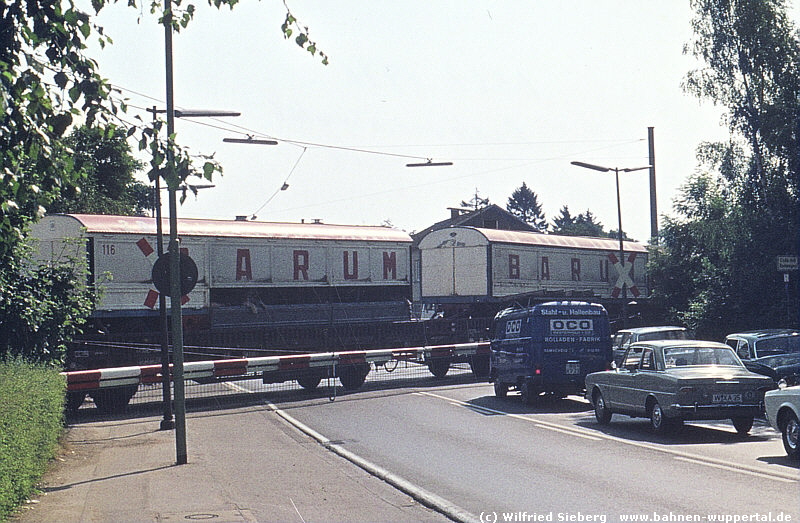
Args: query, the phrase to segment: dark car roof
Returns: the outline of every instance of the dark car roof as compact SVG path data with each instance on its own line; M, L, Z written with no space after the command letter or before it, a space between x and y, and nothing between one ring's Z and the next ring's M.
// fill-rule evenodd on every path
M743 338L752 341L756 341L769 338L781 336L795 336L800 335L800 331L792 329L762 329L758 330L745 331L737 333L733 333L726 336L726 339L735 338Z

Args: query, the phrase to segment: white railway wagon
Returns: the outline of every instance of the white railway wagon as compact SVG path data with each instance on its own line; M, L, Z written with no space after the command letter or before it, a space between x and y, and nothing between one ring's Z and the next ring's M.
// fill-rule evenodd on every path
M217 318L224 323L261 323L276 317L290 321L312 321L316 304L336 302L345 304L387 302L403 304L410 293L410 237L404 232L381 226L334 225L319 223L284 223L199 219L178 219L178 230L182 250L192 258L198 269L198 284L182 301L187 314L204 314L213 309L218 312ZM44 259L63 258L66 253L86 253L92 278L104 293L94 315L101 317L152 316L158 308L158 293L152 281L152 268L157 258L156 222L154 218L74 214L46 216L32 228L32 236L39 240L39 254ZM169 228L168 221L164 220L165 251ZM345 320L348 315L346 307L338 312Z
M527 232L467 227L452 227L431 232L420 241L422 300L431 303L494 302L516 295L543 296L576 296L606 299L619 297L624 281L628 298L648 295L645 273L647 250L644 245L634 242L624 242L624 268L619 259L619 241L612 239L564 236Z

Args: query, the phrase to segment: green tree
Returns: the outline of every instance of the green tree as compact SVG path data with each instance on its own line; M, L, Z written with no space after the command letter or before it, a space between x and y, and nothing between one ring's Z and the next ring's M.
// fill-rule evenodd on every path
M559 215L554 218L552 224L552 232L555 234L566 234L562 231L568 230L574 225L575 219L570 212L567 205L563 205L559 212Z
M81 306L70 305L71 291L57 292L65 281L60 273L39 275L29 269L22 245L28 225L39 218L60 195L69 195L81 181L81 174L71 155L58 154L63 138L75 121L79 120L87 126L105 128L106 137L116 136L115 126L124 128L116 115L127 108L110 101L111 87L97 72L95 61L85 54L88 39L97 37L102 46L112 43L100 27L71 0L7 0L0 3L0 185L0 310L0 326L5 336L10 328L48 338L46 330L67 324L70 330L77 325ZM165 178L169 186L176 187L188 177L195 175L209 178L222 168L209 157L201 157L202 167L196 168L195 159L178 146L175 135L168 137L170 148L174 153L174 171L165 169L166 142L154 139L160 124L153 126L149 123L125 131L126 137L138 134L139 149L152 148L154 153L150 178L174 172ZM148 4L152 13L160 13L159 22L177 31L187 26L194 14L194 5L154 0ZM287 7L287 16L282 28L285 38L295 35L297 45L326 62L327 58L308 37L308 30L300 26ZM36 319L56 316L58 305L51 307L45 299L49 295L63 300L61 311L77 314L54 322ZM215 7L234 6L239 0L209 0ZM91 5L97 14L111 0L92 0ZM43 350L59 342L49 341L43 344L33 343ZM82 281L81 274L73 273L70 281ZM12 345L0 345L0 351L8 351ZM137 8L137 0L129 0L128 5Z
M566 205L561 208L559 216L553 219L553 224L552 233L561 235L574 236L607 237L608 235L605 231L603 225L597 221L595 217L591 211L587 209L585 212L573 217Z
M515 189L509 199L506 207L507 211L534 227L537 231L545 232L548 226L542 207L538 200L538 196L523 182L519 188Z
M103 129L83 127L74 130L64 141L67 147L65 154L72 156L75 170L79 173L78 186L73 190L65 190L65 194L48 206L48 212L132 215L145 215L146 211L154 209L153 200L153 188L136 180L133 175L145 165L132 157L126 133L119 129L112 129L112 134L108 137Z
M15 255L9 258L8 265L0 273L0 360L9 357L22 357L28 361L46 363L62 363L68 342L80 331L82 324L91 311L94 303L94 294L86 284L87 271L85 258L73 258L69 264L34 263L29 246L25 244L18 244Z
M760 327L789 326L796 324L798 305L796 280L787 289L775 267L776 256L798 252L798 153L800 146L796 120L800 114L800 36L786 15L785 2L777 0L696 0L691 3L696 12L693 24L695 39L685 49L705 62L705 67L688 73L685 84L686 91L727 108L726 120L731 133L728 142L703 144L697 151L701 169L687 182L674 206L678 216L666 222L661 232L661 246L652 255L651 277L655 296L665 301L674 316L686 322L702 337L719 338L729 331Z

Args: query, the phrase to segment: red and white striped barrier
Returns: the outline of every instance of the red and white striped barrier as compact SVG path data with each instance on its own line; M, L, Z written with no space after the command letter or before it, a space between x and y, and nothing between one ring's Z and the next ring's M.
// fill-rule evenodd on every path
M308 369L334 368L334 366L373 363L377 366L392 361L409 361L419 363L425 363L439 359L489 354L489 342L476 342L463 344L387 349L304 354L285 356L277 356L185 362L184 367L184 380L192 380L241 376L259 377L266 373L273 372L302 371ZM162 383L162 365L150 365L63 372L67 380L68 391L85 391L117 386Z

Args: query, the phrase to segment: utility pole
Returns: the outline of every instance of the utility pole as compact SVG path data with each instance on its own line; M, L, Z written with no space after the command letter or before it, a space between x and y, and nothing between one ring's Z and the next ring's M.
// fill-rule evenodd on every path
M180 268L180 247L177 229L177 175L175 167L173 136L175 131L174 121L173 60L172 46L173 26L172 0L166 0L164 8L166 75L167 145L167 180L169 200L169 220L170 238L168 251L170 256L170 298L172 338L173 342L175 415L176 449L176 460L178 465L188 463L186 439L184 366Z
M658 226L658 217L656 191L655 155L654 146L654 127L648 127L649 164L650 192L651 234L651 241L654 245L658 243L658 235L659 231Z

